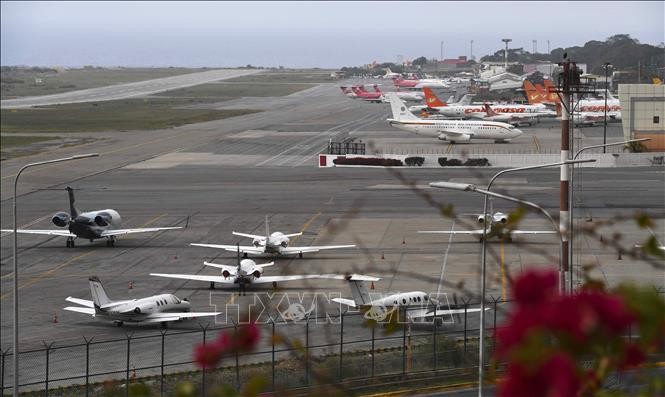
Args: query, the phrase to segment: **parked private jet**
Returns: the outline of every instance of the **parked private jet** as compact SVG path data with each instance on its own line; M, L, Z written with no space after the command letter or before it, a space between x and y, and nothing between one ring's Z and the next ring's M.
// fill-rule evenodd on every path
M491 139L498 143L508 142L514 138L522 135L522 131L511 125L506 123L486 121L444 120L421 119L412 114L406 107L406 105L393 93L386 93L391 105L393 118L387 120L391 126L420 135L431 136L436 137L441 140L453 142L467 142L473 139Z
M510 241L513 235L518 235L531 234L535 235L544 234L556 234L556 231L529 231L510 229L505 229L502 227L498 227L498 225L505 225L508 221L508 214L501 212L496 212L496 213L488 215L487 222L482 214L469 214L477 218L478 224L483 225L487 228L487 236L495 236ZM440 231L418 231L418 233L433 234L473 235L479 237L480 242L482 242L483 236L483 229L477 229L475 230Z
M214 276L186 274L174 274L150 273L151 276L209 282L211 290L215 288L215 283L230 284L237 284L241 294L245 292L246 285L251 284L271 284L276 288L278 282L312 279L345 279L345 277L350 277L355 280L379 281L379 278L355 274L348 276L336 274L298 275L268 276L263 276L264 268L275 264L273 262L262 264L256 264L252 259L246 259L240 260L240 252L238 248L238 262L237 266L218 264L207 262L203 262L207 266L214 267L221 270L221 276Z
M18 229L16 233L27 234L35 234L67 237L66 247L73 248L77 238L87 239L91 242L97 239L106 238L107 246L114 246L116 237L120 235L149 232L154 232L167 230L182 229L182 227L167 227L145 228L119 229L121 222L121 218L118 212L112 209L107 209L80 213L75 207L75 200L73 190L70 186L66 188L69 195L70 213L62 212L56 213L52 218L52 222L57 226L63 228L67 227L67 230L52 230ZM13 232L13 229L2 229L1 232Z
M351 307L359 309L365 312L365 316L378 322L387 321L392 311L404 308L407 320L411 322L426 322L428 318L433 320L445 316L450 316L454 314L459 314L475 312L479 312L480 309L471 308L453 309L441 307L440 302L421 291L415 291L378 296L376 293L373 299L366 282L371 280L347 278L352 294L353 299L339 298L333 298L332 301Z
M290 238L302 235L302 233L285 234L281 232L276 232L270 233L268 220L266 215L265 224L266 234L262 236L244 233L233 232L234 235L253 239L252 246L240 246L240 251L246 259L248 254L259 255L265 254L270 255L298 255L301 259L304 253L311 253L323 250L350 248L357 247L354 245L313 246L301 246L299 247L289 246ZM189 245L222 249L235 252L237 247L236 245L228 245L208 244L192 243Z
M110 300L98 277L94 276L89 278L92 301L70 297L66 297L66 301L81 305L65 307L66 310L91 315L96 319L101 320L113 321L117 326L121 326L125 323L161 323L163 327L169 322L199 317L220 315L220 312L191 312L190 303L171 294L163 294L151 296L146 298L117 301Z

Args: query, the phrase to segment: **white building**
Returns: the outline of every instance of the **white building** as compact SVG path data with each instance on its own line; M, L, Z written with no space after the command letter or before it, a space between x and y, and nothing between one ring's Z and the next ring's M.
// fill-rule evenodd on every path
M620 102L624 136L625 140L644 138L651 138L651 140L643 143L650 151L665 151L665 85L639 84L620 84L618 89Z

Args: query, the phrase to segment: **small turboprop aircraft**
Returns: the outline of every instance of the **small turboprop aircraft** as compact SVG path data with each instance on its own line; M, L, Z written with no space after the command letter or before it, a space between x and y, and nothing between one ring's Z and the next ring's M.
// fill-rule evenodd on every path
M333 298L332 301L364 311L366 317L375 320L379 322L387 320L393 310L405 309L406 319L411 322L426 322L430 319L440 318L440 317L466 313L479 312L481 309L471 308L452 309L442 307L440 303L426 293L421 291L415 291L377 296L373 299L367 286L366 280L360 279L347 278L352 293L353 299L340 298Z
M238 262L237 266L218 264L208 262L204 262L204 265L214 267L221 270L221 276L214 276L187 274L174 274L150 273L151 276L209 282L211 290L215 288L215 283L230 284L237 284L241 295L245 290L247 284L261 284L272 283L273 287L277 287L278 282L312 279L335 279L342 280L348 277L355 280L379 281L379 278L361 275L320 274L302 275L263 276L264 268L275 264L273 262L262 264L256 264L252 259L246 259L240 260L240 247L237 245L238 258Z
M52 217L52 221L56 226L68 229L53 230L18 229L16 233L27 234L35 234L67 237L66 247L71 248L75 246L75 239L80 238L92 241L98 239L105 238L108 247L114 246L116 237L121 235L179 229L183 227L166 227L144 228L122 229L118 228L121 223L121 218L118 212L112 209L107 209L80 213L75 207L75 200L73 190L70 186L66 188L69 195L70 213L62 212L58 212ZM13 229L2 229L1 232L13 232Z
M299 247L289 246L290 238L302 235L302 233L285 234L281 232L276 232L270 233L269 228L268 220L266 215L265 225L266 233L264 236L235 232L232 234L253 239L252 246L240 246L240 251L245 258L250 254L259 255L263 254L274 255L298 255L301 259L304 253L311 253L323 250L350 248L357 247L353 245L317 246L303 246ZM235 252L238 246L234 245L226 245L208 244L192 243L189 245L222 249Z
M510 241L513 235L534 234L556 234L556 231L529 231L510 229L497 228L497 225L508 223L508 214L498 212L489 215L486 221L483 214L468 214L473 216L477 216L477 221L480 225L484 225L487 229L487 235L495 235L503 239ZM483 229L478 229L474 230L441 231L418 231L418 233L433 234L453 234L472 235L479 236L480 241L482 242L483 236Z
M92 301L70 297L66 297L66 301L81 305L77 306L64 307L65 310L92 315L95 319L113 321L117 326L121 326L125 323L161 323L163 327L169 322L192 318L219 315L221 312L190 312L190 303L171 294L162 294L140 299L113 301L107 295L98 277L94 276L89 278Z

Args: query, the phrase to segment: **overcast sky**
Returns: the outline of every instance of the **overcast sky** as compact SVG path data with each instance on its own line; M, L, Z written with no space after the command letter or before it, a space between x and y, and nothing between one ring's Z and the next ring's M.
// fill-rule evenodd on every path
M439 58L442 40L444 59L470 54L470 41L473 40L473 54L479 57L503 48L502 38L512 38L511 48L522 47L530 52L536 39L539 52L546 52L548 39L552 48L581 45L590 40L603 40L615 34L628 34L644 43L658 45L664 41L665 2L597 2L268 2L11 2L1 1L1 65L80 66L193 66L225 67L242 65L300 67L337 67L396 60L400 54L405 60L418 57Z

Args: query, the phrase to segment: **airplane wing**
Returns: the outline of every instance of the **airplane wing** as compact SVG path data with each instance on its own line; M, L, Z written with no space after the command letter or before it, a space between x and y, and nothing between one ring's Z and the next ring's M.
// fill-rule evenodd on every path
M25 229L17 229L17 233L22 234L31 234L50 235L54 236L73 237L78 237L74 234L73 234L67 230L47 230ZM1 229L0 232L13 232L13 229Z
M163 313L153 313L147 316L142 322L152 323L153 322L158 322L177 321L182 319L191 318L210 316L216 316L222 313L220 312L167 312Z
M465 309L437 309L436 311L432 308L423 308L421 309L411 310L407 310L407 316L412 319L419 318L425 318L437 316L445 316L455 314L465 314ZM480 308L467 308L466 313L480 312ZM490 308L485 308L485 310L490 310Z
M64 310L82 313L84 314L93 315L95 314L95 310L94 308L80 307L65 307Z
M94 308L94 304L93 301L75 298L71 297L67 297L65 300L69 302L75 303L82 306L89 308Z
M480 235L484 234L482 229L478 229L476 230L469 230L447 231L418 231L418 233L429 234L457 234L476 235ZM489 230L488 233L489 235Z
M466 130L444 129L437 129L438 132L446 135L451 137L452 138L460 138L466 136L472 136L474 135L473 131Z
M351 299L339 298L333 298L332 301L346 305L352 307L356 308L356 304L355 301Z
M321 250L325 250L347 248L353 248L357 245L337 245L335 246L316 246L298 247L294 247L290 246L282 249L281 248L280 253L286 255L292 254L307 253L317 252Z
M182 229L184 227L161 227L159 228L148 228L126 229L118 229L106 230L101 233L101 237L105 237L122 235L138 233L150 232L154 232L168 230Z
M350 280L355 281L359 280L366 281L379 281L380 278L369 276L362 275L358 275L354 274L349 276L340 274L322 274L320 275L296 275L274 276L263 276L253 280L252 283L255 284L269 283L286 281L319 279Z
M559 232L555 231L531 231L515 230L511 230L510 233L513 234L556 234Z
M295 233L289 234L284 235L284 236L289 238L293 237L300 236L304 233L300 232L299 233Z
M232 252L237 252L239 246L233 245L225 245L209 244L189 243L193 246L198 246L211 248L222 249ZM241 253L260 254L264 254L264 248L259 246L259 248L252 246L240 246L239 248Z
M231 277L225 278L222 276L210 276L202 275L180 274L170 274L154 273L150 273L151 276L156 276L161 277L181 279L187 280L200 281L212 282L219 283L233 284L235 279Z
M255 235L251 234L243 233L233 231L232 234L238 236L246 237L248 238L265 240L265 238L266 236Z
M209 266L220 269L221 269L221 271L227 270L230 274L235 275L237 272L237 266L232 266L228 265L218 264L208 262L204 262L204 265Z

